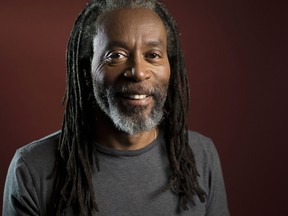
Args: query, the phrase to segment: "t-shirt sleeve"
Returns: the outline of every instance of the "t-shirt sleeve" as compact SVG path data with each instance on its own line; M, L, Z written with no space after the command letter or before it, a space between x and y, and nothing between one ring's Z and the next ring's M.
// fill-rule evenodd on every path
M38 204L38 200L36 190L28 168L25 163L25 162L21 156L19 149L15 154L10 164L7 175L6 180L4 191L3 202L3 216L14 216L18 215L25 216L35 216L39 215Z
M207 198L207 212L206 216L230 216L229 212L227 202L226 192L224 182L221 165L219 157L216 149L213 143L211 142L209 146L209 148L207 148L208 154L209 173L208 176L209 192Z

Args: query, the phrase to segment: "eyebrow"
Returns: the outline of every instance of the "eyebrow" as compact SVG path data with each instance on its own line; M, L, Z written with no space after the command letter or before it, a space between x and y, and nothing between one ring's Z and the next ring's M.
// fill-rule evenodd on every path
M109 41L109 42L106 47L108 49L110 49L114 47L122 47L126 49L130 49L129 48L128 42L124 41ZM165 46L164 47L164 43L160 38L159 40L151 41L144 42L144 45L148 47L157 47L164 48Z
M158 47L163 48L164 46L165 48L164 43L163 41L159 39L160 40L154 41L150 41L143 43L146 45L144 46L153 47Z
M126 49L130 48L128 47L128 43L124 41L109 41L109 42L106 47L108 49L110 49L114 47L122 47Z

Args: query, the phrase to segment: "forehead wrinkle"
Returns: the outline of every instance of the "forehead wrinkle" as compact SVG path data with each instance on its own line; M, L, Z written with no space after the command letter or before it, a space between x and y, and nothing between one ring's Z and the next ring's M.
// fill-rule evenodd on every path
M119 47L127 49L129 48L129 46L128 42L124 41L112 40L113 41L109 41L106 47L106 48L110 49L114 47Z
M117 10L112 12L108 12L100 15L96 21L97 28L97 32L94 38L94 43L96 38L96 37L100 37L98 41L107 49L118 47L126 49L138 47L146 47L151 48L153 47L158 48L165 49L167 45L167 34L166 29L162 21L157 14L149 14L148 18L152 23L144 19L144 22L142 17L136 17L136 19L126 19L126 23L120 21L115 22L116 15L122 14L122 10ZM135 9L126 11L123 16L133 15ZM155 36L155 23L160 22L160 26ZM135 21L137 25L132 25ZM153 37L149 37L152 33ZM104 42L106 37L106 43ZM100 40L104 38L104 41Z
M120 47L124 48L129 49L129 42L125 41L117 40L112 40L111 42L110 40L106 46L107 48ZM165 47L164 43L160 38L159 40L155 40L147 41L143 43L145 47L158 47L162 48Z
M123 9L118 9L100 14L98 18L96 20L96 24L98 28L102 28L105 32L109 34L112 32L110 32L112 29L114 34L116 29L116 31L126 29L127 25L128 26L133 28L135 32L145 29L149 30L151 25L154 26L155 23L161 23L162 27L161 28L163 27L166 34L166 29L164 24L160 17L153 11L149 9L145 8L121 8ZM133 17L133 20L131 17L140 10L143 10L147 15L139 17L140 16ZM119 19L119 13L123 19ZM124 18L125 22L123 23L122 21ZM136 21L137 25L133 25ZM113 28L110 27L113 26Z

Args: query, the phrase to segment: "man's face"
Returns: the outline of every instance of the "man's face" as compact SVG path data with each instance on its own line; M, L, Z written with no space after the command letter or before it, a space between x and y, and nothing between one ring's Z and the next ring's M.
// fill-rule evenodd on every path
M129 9L120 9L101 15L97 21L99 27L96 35L94 39L94 53L92 63L92 74L94 93L97 103L102 111L110 118L118 130L131 134L151 130L159 124L163 116L163 107L166 99L168 86L170 75L170 67L167 54L167 44L166 31L163 23L156 13L148 9L141 8L135 9Z

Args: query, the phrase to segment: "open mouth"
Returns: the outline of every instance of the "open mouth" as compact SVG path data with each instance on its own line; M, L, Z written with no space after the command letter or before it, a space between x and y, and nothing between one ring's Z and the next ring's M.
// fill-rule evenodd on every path
M153 98L152 95L148 94L138 93L125 93L117 95L119 96L118 99L120 99L121 103L124 105L132 107L137 106L147 106L153 102Z
M124 98L136 100L141 100L146 98L150 95L142 94L127 94L123 95Z

